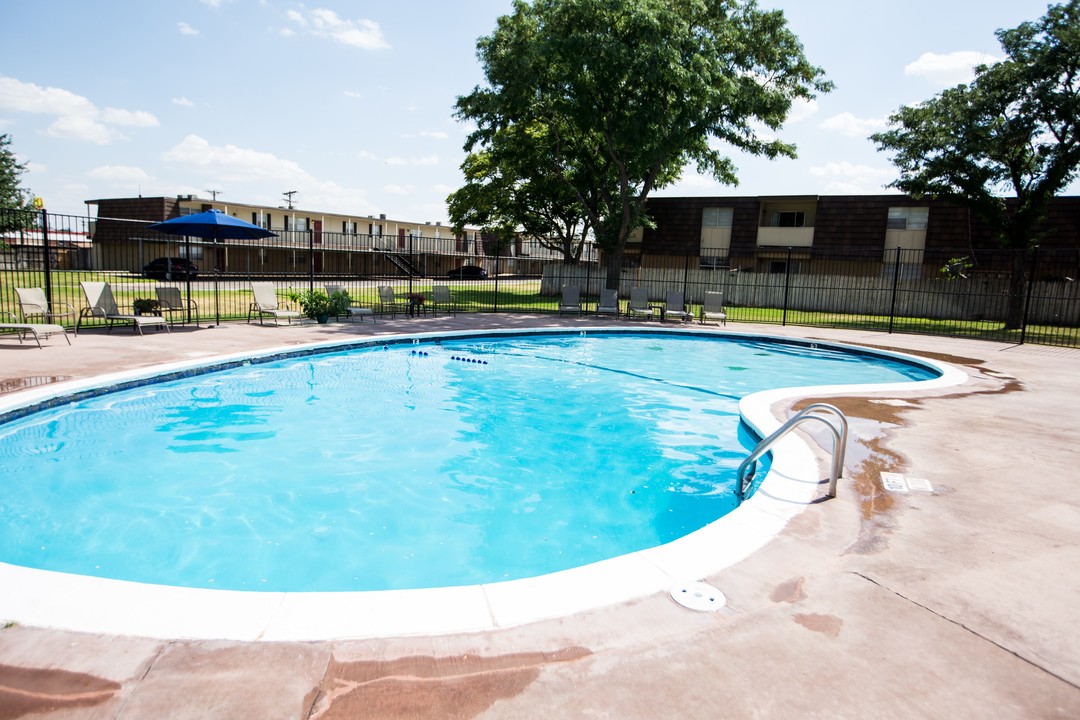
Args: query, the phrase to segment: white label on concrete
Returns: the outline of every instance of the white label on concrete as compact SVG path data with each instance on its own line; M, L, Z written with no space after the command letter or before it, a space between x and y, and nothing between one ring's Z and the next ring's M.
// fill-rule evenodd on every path
M908 486L902 474L887 472L882 472L880 475L884 489L888 491L899 492L908 492Z
M929 480L921 478L913 478L910 477L906 478L909 489L913 491L920 491L932 493L933 492L933 488Z

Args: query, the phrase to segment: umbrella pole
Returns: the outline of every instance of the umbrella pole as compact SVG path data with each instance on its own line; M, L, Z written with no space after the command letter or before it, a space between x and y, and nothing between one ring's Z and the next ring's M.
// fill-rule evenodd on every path
M214 287L215 309L215 327L220 327L219 283L219 278L220 270L218 266L218 262L217 241L215 240L213 245L214 253Z

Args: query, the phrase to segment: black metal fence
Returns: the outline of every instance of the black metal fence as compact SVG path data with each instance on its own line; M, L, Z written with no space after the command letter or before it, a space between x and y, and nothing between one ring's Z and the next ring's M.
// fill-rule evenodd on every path
M208 242L195 238L175 238L145 229L149 222L0 210L0 310L23 320L15 288L41 288L52 303L79 313L87 304L80 282L107 281L121 308L131 308L136 300L154 299L158 287L177 287L200 318L246 319L252 300L251 281L274 281L284 302L291 291L342 285L355 303L381 310L378 287L390 285L401 299L409 295L430 297L434 285L449 285L459 312L557 313L563 285L581 287L585 312L593 311L607 273L591 247L580 264L564 264L558 253L537 243L517 242L505 247L455 236L448 229L432 227L430 236L378 236L310 230L282 232L267 240ZM760 248L734 255L658 255L631 251L618 286L624 309L632 287L645 287L650 299L662 305L668 291L679 290L697 316L706 291L722 292L729 322L771 323L972 337L1008 342L1080 347L1080 248L972 253L962 248L919 251L877 247L839 252L812 248ZM191 261L197 269L193 275L165 264L165 273L144 270L160 257ZM461 267L480 268L486 278L456 277ZM83 326L101 323L97 318L83 318Z

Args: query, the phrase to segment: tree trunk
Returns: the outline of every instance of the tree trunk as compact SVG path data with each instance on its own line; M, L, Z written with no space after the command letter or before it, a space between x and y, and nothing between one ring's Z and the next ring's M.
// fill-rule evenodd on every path
M1015 330L1022 328L1024 309L1026 284L1025 277L1027 250L1016 250L1014 255L1009 287L1006 321L1005 330Z
M606 289L611 289L618 290L621 279L622 269L623 252L621 248L611 252L607 256L606 283L605 285Z

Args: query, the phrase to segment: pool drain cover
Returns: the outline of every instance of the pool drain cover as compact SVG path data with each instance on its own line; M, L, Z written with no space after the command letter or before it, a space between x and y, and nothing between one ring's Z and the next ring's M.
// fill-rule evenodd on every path
M714 611L722 609L726 603L726 598L720 590L704 582L694 582L694 583L676 585L670 592L672 599L681 606L698 611Z

